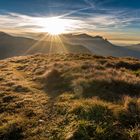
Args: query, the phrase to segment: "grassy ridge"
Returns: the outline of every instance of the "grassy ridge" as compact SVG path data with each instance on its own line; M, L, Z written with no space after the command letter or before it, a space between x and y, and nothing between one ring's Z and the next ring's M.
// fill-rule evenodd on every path
M39 139L44 140L48 139L73 140L86 140L90 139L101 140L130 140L128 139L137 140L140 138L140 67L140 62L138 59L128 58L119 58L95 56L87 54L69 54L61 55L57 54L53 55L42 55L38 54L38 55L11 58L0 62L0 139L12 140L27 139L27 140L34 139Z

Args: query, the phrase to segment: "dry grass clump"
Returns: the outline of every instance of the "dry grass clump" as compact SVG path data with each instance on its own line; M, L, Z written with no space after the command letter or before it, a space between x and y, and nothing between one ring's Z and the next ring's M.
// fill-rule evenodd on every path
M128 69L134 71L139 70L140 68L140 64L139 60L135 59L137 60L133 59L132 59L127 58L129 59L125 58L127 59L123 58L115 59L117 58L113 59L109 59L108 61L105 62L107 63L104 63L106 67L117 68L118 69L123 68Z
M124 68L132 70L135 70L133 71L140 69L140 63L139 62L135 62L135 63L130 61L126 62L122 61L118 61L120 62L116 63L115 67L116 65L116 68Z
M97 122L97 123L102 122L107 122L105 123L110 122L110 124L113 118L113 114L111 110L103 103L97 100L93 100L92 103L83 101L83 103L81 100L80 104L78 100L76 104L76 101L74 105L73 103L73 106L71 112L78 116L79 119L84 120L91 120Z
M119 129L115 128L115 126L112 126L108 124L102 123L97 124L93 122L81 120L74 123L76 124L72 127L75 129L71 131L73 132L69 132L67 137L66 138L66 139L71 140L88 140L92 139L99 140L108 140L108 139L112 140L116 139L115 140L119 139L120 140L128 140L127 135L124 134L126 133L122 133Z
M5 116L5 118L0 121L1 124L0 129L0 139L3 140L16 140L23 139L23 125L24 121L21 117L17 116Z
M13 87L13 91L16 92L30 92L30 91L29 87L25 87L22 85L14 85Z
M140 138L140 125L137 125L128 129L125 129L125 132L127 135L128 136L127 139L135 140L139 140Z
M119 119L122 124L127 127L135 127L135 125L139 125L140 121L140 99L127 97L124 99L124 104L125 110L122 112L120 112L119 117Z
M132 71L132 73L136 75L138 77L140 77L140 70L136 70L138 71Z
M37 78L37 80L41 82L43 86L44 89L49 92L53 93L53 92L61 94L62 93L69 90L69 83L65 77L63 77L63 72L62 74L59 70L55 69L50 69L52 70L48 71L40 77Z

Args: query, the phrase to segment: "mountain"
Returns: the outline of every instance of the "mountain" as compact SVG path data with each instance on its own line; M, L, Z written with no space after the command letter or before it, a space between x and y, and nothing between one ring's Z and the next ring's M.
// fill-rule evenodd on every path
M127 57L128 56L133 57L140 58L140 47L137 47L140 45L136 46L138 45L132 46L128 46L122 47L124 46L118 46L111 43L106 39L102 38L104 37L99 36L95 36L95 37L84 34L71 34L67 35L63 35L62 38L69 43L71 42L71 43L85 46L87 48L92 52L98 55L107 56L123 57Z
M127 48L131 50L137 51L140 52L140 44L134 44L136 45L124 46Z
M69 43L57 41L56 43L55 38L52 42L51 40L46 41L42 40L43 41L22 37L18 37L7 34L3 32L0 32L0 59L6 58L14 56L27 55L27 54L44 53L79 53L90 53L90 51L88 49L81 45L73 45Z
M86 54L54 54L48 55L39 54L35 55L15 57L3 60L0 61L0 140L38 140L36 139L44 140L89 140L93 139L98 140L132 140L130 139L139 140L140 109L140 62L138 59L128 58L120 58L97 56Z
M98 55L106 56L125 57L131 57L140 58L140 44L136 45L128 46L117 46L111 43L106 39L100 36L91 36L87 34L63 34L58 37L51 37L47 34L42 33L40 34L35 34L37 33L30 35L33 37L34 35L34 40L33 38L29 38L12 36L8 34L1 32L0 33L0 59L6 58L9 57L23 55L39 53L92 53Z
M15 37L5 33L1 32L0 33L0 59L6 58L9 57L21 55L31 46L35 43L35 41L31 39L20 37Z

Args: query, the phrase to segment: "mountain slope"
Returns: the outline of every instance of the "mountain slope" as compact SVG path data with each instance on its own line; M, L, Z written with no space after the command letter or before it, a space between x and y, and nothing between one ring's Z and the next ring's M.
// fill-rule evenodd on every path
M0 33L0 59L6 58L9 57L21 55L31 46L35 43L35 41L31 39L20 37L15 37L5 33L1 32Z
M40 139L44 140L48 139L57 140L55 139L68 140L89 140L93 139L97 140L102 139L108 139L112 140L117 139L122 140L139 139L140 107L140 63L139 59L125 58L103 57L86 54L62 54L40 55L23 56L16 57L0 61L0 140L21 140Z
M5 33L1 32L0 33L0 59L6 58L14 56L26 55L28 54L43 53L47 54L48 53L90 53L90 51L86 48L81 45L73 45L63 42L48 41L43 41L45 40L39 41L27 38L21 37L15 37Z
M74 44L81 44L86 47L92 52L98 55L108 56L123 57L128 56L140 58L140 49L137 48L139 47L132 47L134 46L130 47L126 46L125 47L121 46L117 46L111 43L107 40L100 36L97 36L93 37L85 34L81 34L77 35L70 34L68 35L63 35L62 37L65 41L70 42Z
M136 45L125 46L125 47L130 49L133 50L140 52L140 44L136 44Z
M61 35L58 37L50 37L49 35L45 34L38 34L36 40L22 37L15 37L1 32L0 35L0 59L6 58L9 57L23 55L39 53L93 53L99 55L106 56L125 57L131 57L140 58L140 49L139 45L127 46L117 46L111 43L106 39L100 36L95 36L95 37L85 34L65 34Z

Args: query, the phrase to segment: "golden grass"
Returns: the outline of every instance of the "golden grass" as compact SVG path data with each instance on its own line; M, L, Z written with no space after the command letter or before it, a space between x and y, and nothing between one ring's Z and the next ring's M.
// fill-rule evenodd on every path
M44 140L48 139L73 140L87 140L93 139L97 140L101 139L106 140L110 139L111 140L138 140L140 136L140 79L139 73L140 69L140 61L132 58L120 58L96 56L85 54L63 54L46 55L36 54L38 55L11 58L6 60L0 61L0 139L4 139L8 140L15 139L13 140L25 139L29 140L34 139L40 139Z

